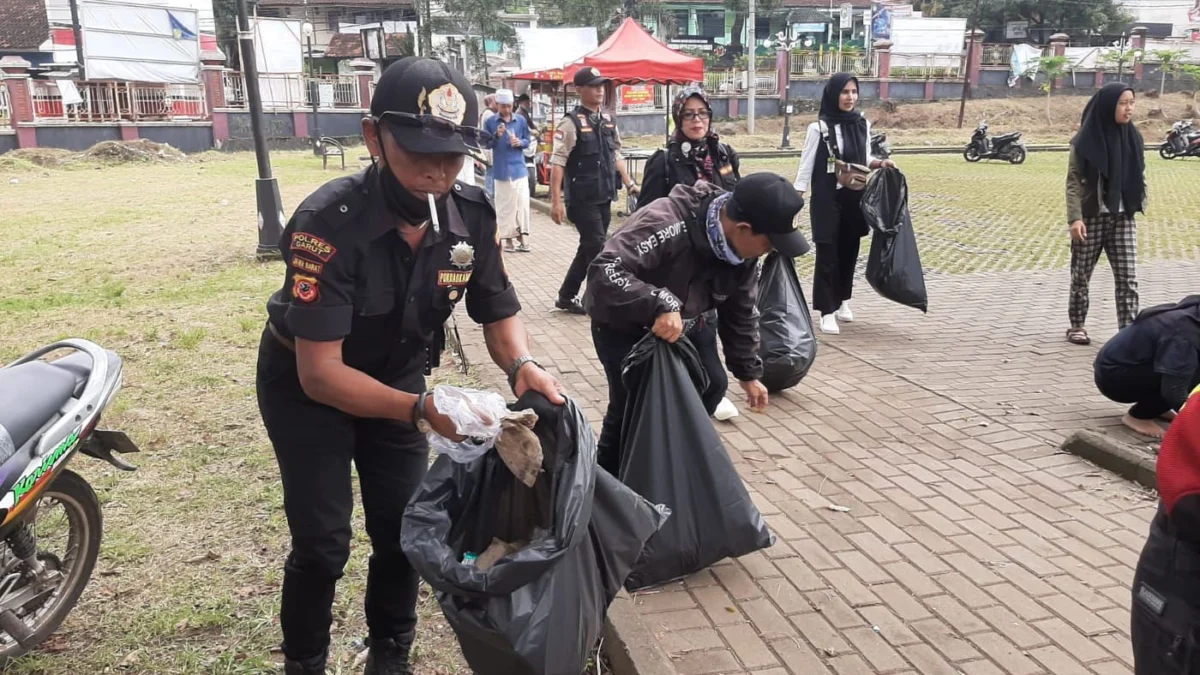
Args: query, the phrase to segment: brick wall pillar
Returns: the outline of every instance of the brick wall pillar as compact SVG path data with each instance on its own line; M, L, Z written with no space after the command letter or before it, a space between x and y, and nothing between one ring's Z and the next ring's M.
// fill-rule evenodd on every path
M1133 70L1136 82L1141 83L1144 77L1144 58L1143 58L1146 42L1147 28L1139 26L1132 29L1131 34L1131 41L1130 48L1134 52L1135 58Z
M777 88L781 102L788 100L788 89L790 77L790 51L786 49L777 49L776 56L777 82Z
M227 70L226 65L227 59L224 53L219 50L206 50L201 53L201 79L203 87L208 118L212 121L213 145L219 149L230 136L228 120L228 113L224 111L228 105L224 83L224 76Z
M969 47L970 58L967 64L970 87L975 90L980 84L980 74L982 67L982 60L983 42L985 33L979 30L967 31L966 37Z
M935 100L935 82L932 80L926 79L924 85L924 100L929 101Z
M375 63L369 60L360 58L351 61L350 65L353 69L354 73L358 80L359 90L360 108L369 110L372 90L372 85L375 80Z
M1065 56L1065 50L1069 40L1069 36L1062 33L1056 33L1050 37L1054 57ZM1063 88L1065 83L1063 77L1059 77L1054 80L1051 87L1056 90Z
M6 56L0 59L0 85L7 89L13 127L16 131L18 147L23 148L37 147L36 128L27 125L35 120L31 81L29 70L32 64L19 56Z
M876 75L879 83L879 100L884 101L889 100L889 92L891 61L891 52L892 42L885 40L879 40L874 43L873 47L876 55L877 69Z
M739 115L739 100L736 95L728 98L729 104L728 103L729 114L730 119L736 119Z
M1105 72L1103 68L1098 68L1094 74L1094 86L1098 89L1103 87L1106 80L1106 76Z

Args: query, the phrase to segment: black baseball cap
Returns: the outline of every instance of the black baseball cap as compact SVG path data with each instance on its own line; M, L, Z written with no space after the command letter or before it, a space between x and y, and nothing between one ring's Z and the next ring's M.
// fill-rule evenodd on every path
M610 81L610 79L601 75L599 70L590 66L585 66L576 72L573 79L573 83L576 87L601 85Z
M727 214L736 221L749 223L754 233L766 235L775 249L783 255L794 258L810 251L810 246L803 234L794 227L794 219L805 203L790 182L777 174L761 171L742 178L735 186L726 207Z
M407 151L421 154L446 153L470 155L477 154L487 138L476 126L479 113L479 105L470 81L463 74L437 59L410 56L399 60L388 67L377 82L370 106L371 116L387 126L399 145Z

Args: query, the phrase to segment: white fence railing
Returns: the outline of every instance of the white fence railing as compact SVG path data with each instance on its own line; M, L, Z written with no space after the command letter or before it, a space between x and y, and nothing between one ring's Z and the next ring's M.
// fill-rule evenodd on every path
M7 88L1 81L0 84L0 128L8 127L12 127L12 115Z
M712 95L727 95L744 94L748 92L748 74L744 69L735 71L705 71L704 89ZM755 71L754 78L755 93L761 95L773 95L778 94L778 84L775 70L765 71Z
M891 53L889 76L893 79L911 79L918 80L941 79L962 79L965 60L965 54L901 54Z
M203 89L200 84L161 84L118 82L93 82L52 80L32 80L32 93L34 118L39 121L88 122L201 119L208 116Z
M790 54L790 74L798 76L826 76L834 73L845 72L864 77L876 75L876 58L859 51L827 52L805 51L798 51Z
M294 109L311 107L313 93L316 93L319 108L329 109L346 108L360 109L365 107L360 101L360 92L358 78L354 76L322 75L311 77L299 73L279 74L259 74L259 87L264 109ZM226 107L242 109L246 107L245 80L243 73L233 71L223 73Z

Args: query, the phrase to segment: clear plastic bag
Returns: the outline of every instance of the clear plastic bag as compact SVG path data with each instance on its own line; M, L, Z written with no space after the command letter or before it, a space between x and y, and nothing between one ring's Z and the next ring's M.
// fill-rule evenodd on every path
M480 457L493 447L501 431L501 422L510 412L504 398L498 393L456 387L448 385L437 385L433 391L433 397L437 410L452 420L458 433L468 439L456 443L434 432L427 433L427 437L433 451L450 457L454 462L467 463Z

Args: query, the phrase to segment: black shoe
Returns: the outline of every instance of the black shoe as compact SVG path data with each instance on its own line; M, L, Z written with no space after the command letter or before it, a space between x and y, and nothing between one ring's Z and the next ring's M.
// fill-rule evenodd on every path
M285 662L284 669L285 675L326 675L326 666L327 654L322 655L301 661L295 661L288 658Z
M556 308L572 314L581 315L586 315L586 311L578 299L561 299L561 298L554 303Z
M363 675L412 675L409 659L412 640L411 638L368 640L369 652Z

